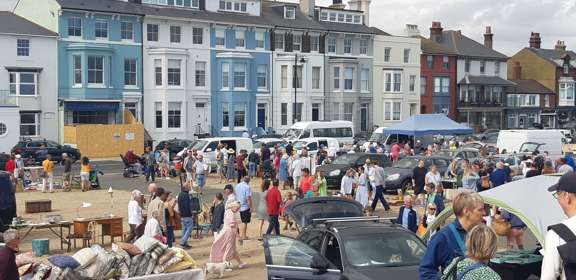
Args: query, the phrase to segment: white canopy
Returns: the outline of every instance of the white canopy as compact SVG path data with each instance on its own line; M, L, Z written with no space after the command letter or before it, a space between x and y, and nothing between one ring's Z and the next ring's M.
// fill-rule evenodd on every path
M558 182L560 175L543 175L514 181L486 191L478 193L485 199L486 203L500 207L517 216L526 224L540 243L544 246L544 237L549 226L559 223L566 218L562 210L557 201L547 189ZM452 207L445 209L428 229L423 239L428 240L429 231L436 228L444 221L453 214Z

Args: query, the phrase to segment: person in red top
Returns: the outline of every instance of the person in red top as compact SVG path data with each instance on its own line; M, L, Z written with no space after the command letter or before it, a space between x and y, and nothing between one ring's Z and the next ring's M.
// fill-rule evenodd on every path
M20 240L18 235L18 231L11 229L3 232L3 239L6 245L0 249L0 279L5 280L18 280L19 278L18 268L16 264L16 259L15 254L18 250Z
M310 170L307 168L302 168L303 176L301 180L300 181L300 189L302 192L302 196L305 197L312 197L313 195L313 183L315 179L316 178L311 177L310 174ZM309 192L311 193L309 195L308 191Z
M391 157L393 161L394 162L395 162L399 159L400 151L401 149L399 144L398 143L394 143L391 148Z
M6 162L5 167L5 171L11 173L9 174L14 175L14 171L16 167L15 156L13 155L11 155L9 160Z
M282 203L282 199L281 194L278 188L279 186L279 181L275 178L272 183L272 187L268 189L266 197L267 206L267 210L269 217L269 224L268 228L266 232L267 235L272 233L273 229L276 235L280 235L280 225L279 220L280 208Z
M236 167L238 179L237 177L237 183L240 183L243 177L247 176L247 168L245 160L247 156L247 152L245 150L241 150L239 154L236 159Z

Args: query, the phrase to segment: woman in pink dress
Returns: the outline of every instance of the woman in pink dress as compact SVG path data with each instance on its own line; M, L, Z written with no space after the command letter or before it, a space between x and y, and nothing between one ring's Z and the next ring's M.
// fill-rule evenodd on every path
M231 203L229 207L225 212L223 228L214 241L211 248L209 262L212 263L222 263L230 260L233 258L239 263L238 267L241 269L247 265L242 262L236 249L237 229L237 222L234 215L240 210L240 203L236 201Z

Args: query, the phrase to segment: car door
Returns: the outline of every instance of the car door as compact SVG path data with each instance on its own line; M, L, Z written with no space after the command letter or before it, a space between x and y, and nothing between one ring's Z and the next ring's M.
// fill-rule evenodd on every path
M48 152L52 157L52 161L59 161L61 160L61 156L64 151L63 152L62 146L55 142L51 141L46 141L46 146L48 150Z
M319 252L301 241L286 236L266 235L263 243L268 277L267 280L306 280L310 279L327 280L339 280L341 276L341 271L322 257ZM321 271L311 267L314 258L320 258L328 264L329 268Z

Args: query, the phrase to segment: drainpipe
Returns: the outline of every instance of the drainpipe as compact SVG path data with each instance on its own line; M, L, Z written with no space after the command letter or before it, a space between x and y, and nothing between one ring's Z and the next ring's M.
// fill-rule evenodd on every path
M144 62L143 64L144 56L144 31L143 33L144 27L144 16L142 16L141 19L141 48L141 91L140 108L140 112L139 116L142 124L144 124Z
M275 81L273 74L275 72L274 67L274 57L276 50L272 51L272 44L274 44L274 41L273 43L271 39L269 43L270 44L269 49L270 47L271 57L271 63L269 68L270 70L270 78L271 82L270 89L271 98L271 102L269 110L271 118L270 125L271 128L274 128L274 79ZM275 25L271 30L270 32L274 33L276 29ZM273 37L270 34L269 38ZM265 128L266 132L267 128ZM276 130L275 133L277 133Z

